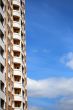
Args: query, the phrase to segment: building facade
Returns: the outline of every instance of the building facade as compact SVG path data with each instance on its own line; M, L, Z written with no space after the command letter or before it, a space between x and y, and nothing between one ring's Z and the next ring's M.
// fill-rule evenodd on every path
M5 63L4 53L5 49L4 38L4 0L0 0L0 110L3 110L4 108L5 97L5 93L3 92L5 92L4 88L5 82L5 75L4 71Z
M5 60L4 58L5 62L6 63L1 65L4 66L4 71L3 69L5 76L2 76L6 78L4 80L5 86L5 96L4 103L5 101L4 106L5 110L27 110L27 84L26 67L26 46L25 29L25 0L4 0L6 1L2 0L4 1L4 15L3 19L4 23L4 31L2 31L4 34L4 42L5 48L1 48L5 50L4 51ZM2 2L1 4L3 4Z

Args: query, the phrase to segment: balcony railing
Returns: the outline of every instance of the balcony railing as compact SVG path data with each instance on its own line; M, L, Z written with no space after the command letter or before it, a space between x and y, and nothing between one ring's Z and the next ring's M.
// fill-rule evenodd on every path
M16 16L20 17L20 11L14 10L13 10L13 16Z
M20 0L13 0L13 4L19 5L20 7Z
M14 39L19 39L20 41L21 38L20 33L15 33L14 31L13 36Z
M13 27L17 27L20 28L20 22L16 21L13 21Z
M3 33L4 33L4 29L2 24L0 20L0 28Z
M20 45L18 45L14 44L13 46L13 50L20 51L21 51Z

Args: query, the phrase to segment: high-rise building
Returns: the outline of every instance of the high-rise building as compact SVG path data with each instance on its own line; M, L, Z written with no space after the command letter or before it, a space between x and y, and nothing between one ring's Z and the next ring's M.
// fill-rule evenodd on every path
M5 46L4 41L4 12L3 14L4 10L4 0L0 0L0 110L3 110L4 108L5 96L4 92L5 92L4 88L5 82L5 75L4 70L5 65L4 52L5 48L4 44Z
M3 82L2 80L1 82L2 86L2 90L4 87L4 82L5 84L5 100L3 97L1 98L2 102L1 103L2 107L4 104L4 109L7 110L27 110L27 84L26 67L26 46L25 29L25 0L0 0L1 4L0 6L1 14L1 19L0 23L1 27L0 32L0 38L1 36L0 42L2 42L0 46L1 51L0 60L1 70L0 75L1 74L4 75L1 72L5 73L5 75L4 77L3 75L1 79L4 78ZM4 63L4 59L2 58L4 55L5 61L5 65ZM3 41L3 37L4 39L4 44ZM4 11L3 9L4 6ZM5 44L5 49L4 47ZM5 105L4 103L5 101Z

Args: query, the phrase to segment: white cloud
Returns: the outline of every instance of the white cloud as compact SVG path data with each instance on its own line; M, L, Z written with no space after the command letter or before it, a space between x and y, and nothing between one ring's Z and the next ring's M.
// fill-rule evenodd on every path
M48 102L48 106L41 106L41 107L34 105L28 107L28 110L73 110L73 102L72 104L68 104L67 102L67 104L63 101L64 102L53 104L50 105ZM67 100L66 98L65 102ZM45 104L45 101L44 102Z
M60 59L61 63L65 64L66 66L73 70L73 52L70 52L66 54Z
M58 100L55 104L51 104L50 106L49 102L47 107L46 105L46 110L50 109L51 110L73 110L73 78L64 78L60 77L62 78L50 78L42 80L35 80L28 78L28 97L35 97L40 98L38 97L42 98L46 97L50 99L51 98L56 98L60 96L62 96L62 97L58 99ZM33 105L34 106L29 107L29 110L44 110L45 108L41 106L42 107L38 107ZM31 108L33 109L30 109Z
M31 97L44 97L51 98L55 98L59 96L68 96L73 95L73 78L51 78L43 80L35 80L28 78L28 96Z
M61 98L61 100L59 102L60 104L65 105L70 105L68 104L73 105L73 96L69 96L71 97L65 97Z

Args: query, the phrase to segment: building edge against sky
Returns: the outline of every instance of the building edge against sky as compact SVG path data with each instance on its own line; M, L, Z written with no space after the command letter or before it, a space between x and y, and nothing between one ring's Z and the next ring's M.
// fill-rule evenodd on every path
M25 0L0 0L0 33L0 77L0 106L1 110L27 110L27 83L26 66L26 46L25 29Z

